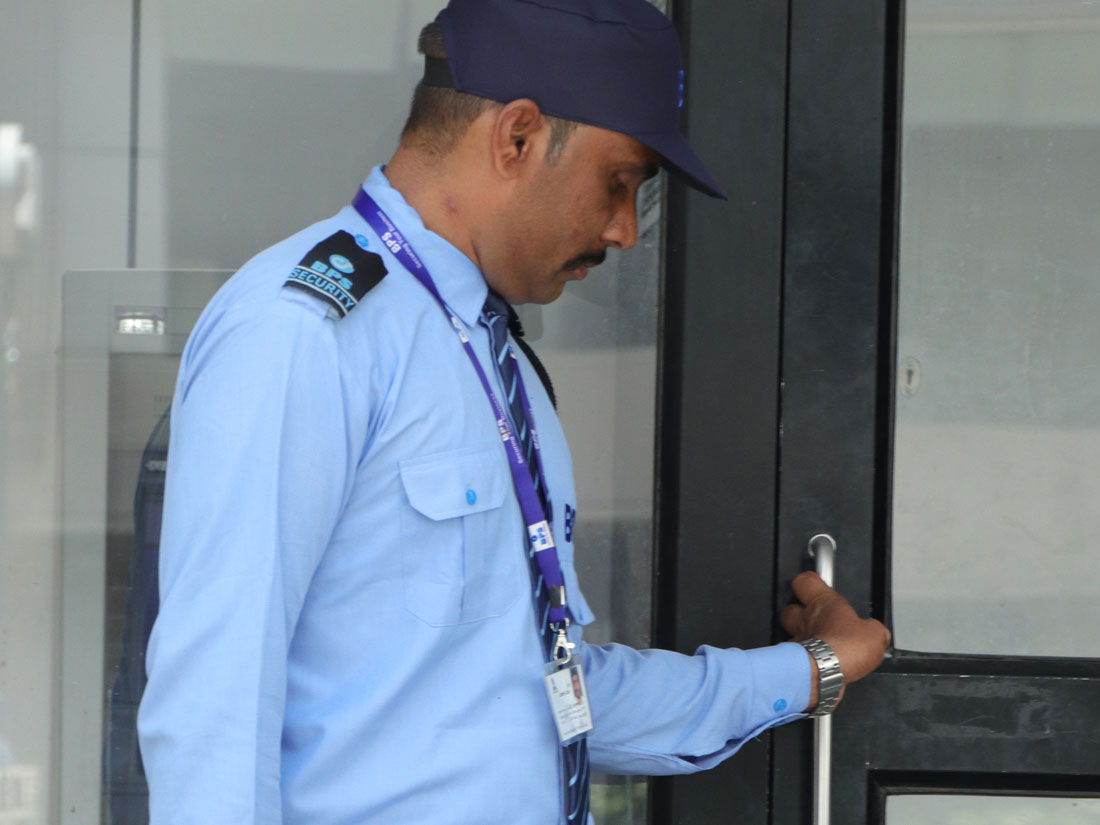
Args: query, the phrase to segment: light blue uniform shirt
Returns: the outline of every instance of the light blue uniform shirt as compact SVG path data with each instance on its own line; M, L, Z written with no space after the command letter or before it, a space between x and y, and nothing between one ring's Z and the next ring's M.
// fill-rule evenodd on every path
M542 677L543 654L536 627L524 527L492 410L452 326L432 296L393 258L356 212L349 207L252 258L204 310L183 354L174 402L160 562L161 609L148 650L149 681L138 718L141 746L150 785L153 825L424 823L428 825L557 825L561 822L560 751ZM809 699L810 662L802 647L790 643L751 651L703 647L694 655L580 644L595 723L589 746L594 770L630 774L690 773L716 764L766 727L796 718ZM480 272L464 254L425 226L377 168L364 186L410 240L460 320L492 380L489 336L478 320L488 289ZM389 272L344 319L319 298L283 284L313 246L340 230L363 236ZM570 454L556 415L528 360L519 357L540 435L576 643L592 616L576 579L573 544L563 528L566 506L577 509Z

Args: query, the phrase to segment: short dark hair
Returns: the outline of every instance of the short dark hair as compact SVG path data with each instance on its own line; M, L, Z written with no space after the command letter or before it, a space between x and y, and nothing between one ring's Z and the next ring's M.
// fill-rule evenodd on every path
M491 99L453 89L426 86L422 81L415 89L409 116L402 131L401 139L413 141L420 148L438 157L451 152L473 122L485 112L501 107L501 103ZM547 155L548 163L553 164L558 160L570 137L577 127L577 122L544 115L551 129ZM418 52L425 56L443 60L447 59L441 26L436 20L423 27L418 40Z

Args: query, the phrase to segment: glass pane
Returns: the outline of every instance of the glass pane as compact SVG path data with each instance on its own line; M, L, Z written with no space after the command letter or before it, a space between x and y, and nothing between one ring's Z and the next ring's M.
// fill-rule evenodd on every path
M1100 819L1100 799L1019 797L914 795L888 797L886 825L1091 825Z
M904 648L939 652L1100 657L1100 639L1093 631L1100 559L1093 546L1100 529L1100 386L1094 365L1100 346L1097 211L1100 189L1100 6L1067 0L997 2L913 0L907 7L901 192L897 410L894 490L893 589L896 644Z
M133 4L127 0L107 0L93 4L38 0L31 3L4 3L0 28L0 822L36 825L61 822L61 809L95 819L99 809L100 713L77 719L63 705L61 686L71 679L94 686L98 709L102 702L102 671L95 648L88 672L75 671L65 661L61 628L65 618L65 593L74 580L63 580L60 555L61 467L59 364L62 272L75 267L121 267L126 265L131 19ZM102 602L102 579L89 578L79 584ZM76 555L72 570L78 574L86 556ZM91 791L83 795L62 790L79 786ZM91 489L103 491L101 477Z
M397 140L422 63L415 53L416 33L444 0L289 3L156 0L109 0L85 6L61 0L5 5L0 46L0 822L24 825L145 822L144 782L133 736L133 713L143 685L141 654L148 628L146 608L156 600L152 574L163 458L161 414L170 401L178 354L201 306L225 275L259 250L344 206L373 163L385 161ZM662 238L663 181L656 181L643 192L641 241L635 251L614 257L552 307L524 313L531 339L554 377L573 452L581 507L577 527L582 582L598 617L588 636L646 646L649 641L657 307ZM646 821L645 780L597 778L592 805L602 825Z

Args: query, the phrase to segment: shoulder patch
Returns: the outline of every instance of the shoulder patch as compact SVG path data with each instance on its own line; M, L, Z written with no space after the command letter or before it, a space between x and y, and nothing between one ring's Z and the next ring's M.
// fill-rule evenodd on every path
M364 248L367 239L359 235L358 239L342 229L316 245L294 269L285 284L313 294L329 303L341 317L345 317L371 289L379 283L388 272L381 256Z

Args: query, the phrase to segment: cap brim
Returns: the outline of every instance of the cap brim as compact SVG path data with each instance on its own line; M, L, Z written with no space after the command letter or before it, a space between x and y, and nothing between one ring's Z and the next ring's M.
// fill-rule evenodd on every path
M677 132L669 133L633 133L632 136L659 153L672 173L681 175L691 187L712 197L728 200L728 197L683 136Z

